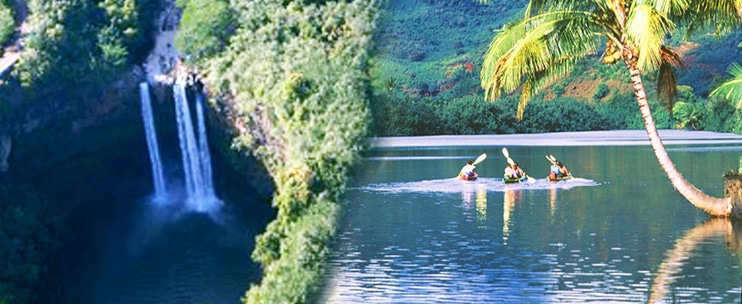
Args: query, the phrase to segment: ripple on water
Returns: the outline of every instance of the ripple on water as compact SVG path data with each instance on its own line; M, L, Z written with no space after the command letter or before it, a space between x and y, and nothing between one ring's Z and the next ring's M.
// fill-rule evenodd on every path
M474 181L463 181L457 178L448 178L446 179L441 179L414 181L385 183L375 183L353 188L358 190L372 192L399 193L415 192L416 193L459 193L463 191L474 191L483 190L493 192L502 192L516 190L535 190L570 189L575 187L592 186L599 186L600 184L591 179L577 178L556 182L551 182L545 179L535 179L531 182L527 182L511 184L504 184L500 178L479 178Z

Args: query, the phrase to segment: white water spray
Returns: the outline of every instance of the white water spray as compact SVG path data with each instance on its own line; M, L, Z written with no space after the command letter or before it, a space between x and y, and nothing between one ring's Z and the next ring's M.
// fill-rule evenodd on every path
M154 200L158 202L163 202L167 200L167 194L166 185L161 162L158 143L152 110L149 89L147 82L140 82L140 95L142 114L145 128L147 145L148 147L151 165L154 187Z
M199 142L197 143L190 111L183 81L179 80L173 85L176 114L176 119L185 178L186 192L186 203L189 208L198 211L207 211L214 210L219 204L219 200L215 197L211 173L211 163L208 148L203 110L200 103L197 104L197 113L199 137Z
M214 196L213 182L211 166L211 159L208 144L205 123L205 119L203 111L203 96L201 92L196 93L197 120L198 126L199 150L200 154L199 154L203 178L204 188L206 196Z

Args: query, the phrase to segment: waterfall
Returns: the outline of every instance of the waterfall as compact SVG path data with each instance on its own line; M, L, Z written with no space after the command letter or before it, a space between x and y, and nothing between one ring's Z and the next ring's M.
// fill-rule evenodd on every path
M211 165L211 159L208 144L205 123L205 119L203 111L203 96L201 92L197 92L196 97L197 116L198 128L199 147L201 166L205 191L207 196L212 196L214 195Z
M158 202L164 202L167 198L167 194L166 185L161 162L158 143L152 110L149 89L147 82L140 82L140 95L142 115L145 128L147 145L148 147L151 165L154 187L154 199Z
M197 103L197 116L199 137L197 142L187 97L185 90L185 83L179 80L175 82L173 87L179 140L185 178L186 194L186 202L189 207L198 211L207 211L218 205L219 201L214 194L211 172L211 162L208 147L203 111L201 103Z

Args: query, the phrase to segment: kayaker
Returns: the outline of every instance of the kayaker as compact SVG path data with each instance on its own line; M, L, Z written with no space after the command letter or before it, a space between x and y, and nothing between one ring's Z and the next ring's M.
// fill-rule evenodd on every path
M554 178L559 177L562 175L561 170L558 164L558 162L553 162L550 168L550 174L549 172L550 177Z
M518 166L518 163L513 163L512 165L510 164L505 168L505 172L504 173L506 178L513 179L518 179L525 175L524 171Z
M559 174L561 174L561 176L566 176L570 174L570 172L560 161L556 161L556 166L557 166L559 170Z
M476 166L473 165L471 160L467 160L466 164L461 170L459 174L459 176L461 176L472 177L473 176L475 172Z

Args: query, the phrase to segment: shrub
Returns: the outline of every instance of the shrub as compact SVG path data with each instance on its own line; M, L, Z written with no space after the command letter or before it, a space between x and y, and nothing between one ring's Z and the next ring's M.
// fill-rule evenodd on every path
M234 29L234 25L236 20L235 15L228 5L228 2L220 0L213 1L211 0L181 0L177 3L183 10L183 15L181 19L180 27L174 42L176 48L188 57L189 61L196 61L202 58L210 57L221 51L225 46Z
M6 45L11 37L14 31L14 27L15 25L11 8L4 3L0 1L0 46ZM2 55L2 52L0 52L0 55Z
M602 99L607 96L610 92L610 90L606 84L604 83L600 83L597 87L595 92L592 97L594 100L598 100Z
M157 8L158 1L112 0L95 1L87 0L40 0L29 2L29 10L33 12L44 12L44 14L31 14L27 21L33 30L26 41L24 56L14 71L25 86L34 86L47 90L66 91L66 86L84 89L106 84L120 75L134 62L143 59L144 51L151 42L149 35Z
M523 120L518 125L517 131L525 133L556 132L574 131L599 130L603 128L602 118L595 109L595 108L585 103L577 101L572 98L558 98L548 101L538 100L531 102L526 108Z

